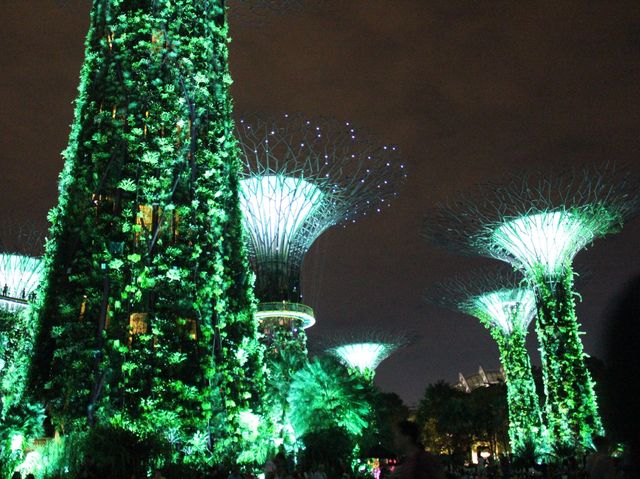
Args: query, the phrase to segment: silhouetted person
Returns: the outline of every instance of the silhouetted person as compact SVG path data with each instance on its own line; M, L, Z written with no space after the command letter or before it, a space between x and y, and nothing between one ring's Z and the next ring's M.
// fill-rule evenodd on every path
M419 433L417 425L413 422L404 420L398 423L392 428L393 437L396 450L400 452L404 459L399 468L399 472L395 476L399 479L445 479L444 470L439 460L433 455L424 450L423 446L419 441Z

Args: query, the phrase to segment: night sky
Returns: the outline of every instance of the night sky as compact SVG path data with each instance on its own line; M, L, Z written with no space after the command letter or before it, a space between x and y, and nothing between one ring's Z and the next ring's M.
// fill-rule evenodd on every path
M417 402L427 384L442 379L455 383L459 371L470 375L481 365L488 369L498 368L497 346L477 320L423 303L422 294L434 282L489 264L490 260L459 257L430 246L418 235L422 217L439 202L475 185L532 167L556 168L612 160L640 174L640 3L636 1L528 1L334 0L274 13L261 10L256 19L238 15L232 29L231 64L236 111L276 116L288 111L347 120L385 143L395 143L402 149L410 177L392 208L344 228L332 228L317 240L306 259L304 278L305 301L316 309L317 325L308 331L311 342L320 335L351 326L413 331L418 341L381 364L375 381L382 390L398 392L409 405ZM0 138L2 165L0 204L3 221L45 224L46 211L56 202L57 176L62 167L60 152L66 145L88 22L89 0L0 0ZM577 307L587 353L604 358L604 335L611 306L627 281L640 272L640 220L634 219L620 234L599 240L576 258L577 267L589 270L590 279L578 285L584 300ZM529 336L534 363L540 364L533 333Z

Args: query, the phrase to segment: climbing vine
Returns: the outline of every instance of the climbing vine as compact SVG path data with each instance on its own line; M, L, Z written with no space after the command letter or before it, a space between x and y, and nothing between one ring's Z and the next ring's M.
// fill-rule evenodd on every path
M507 401L509 420L509 441L513 453L517 455L524 451L529 445L535 445L538 452L543 453L547 447L542 422L542 418L539 401L532 372L530 358L525 346L526 330L522 323L518 318L520 312L518 307L511 310L509 323L514 327L509 331L496 327L494 322L484 313L476 313L485 327L487 327L498 345L501 363L504 369L507 394Z
M546 396L545 409L547 426L551 444L557 447L578 447L587 448L591 445L592 436L603 433L603 428L598 412L593 380L585 364L585 356L580 338L575 310L575 301L573 289L573 271L569 265L556 276L551 277L541 268L534 271L532 282L536 293L537 315L536 329L541 348L542 367Z

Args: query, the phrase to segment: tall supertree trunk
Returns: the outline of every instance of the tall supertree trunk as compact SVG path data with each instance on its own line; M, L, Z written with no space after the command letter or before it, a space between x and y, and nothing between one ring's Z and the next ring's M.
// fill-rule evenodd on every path
M542 419L539 401L532 372L530 359L525 347L525 332L516 329L511 334L496 338L499 348L501 361L506 377L507 399L509 418L509 438L512 451L516 454L520 453L530 444L536 444L543 451L545 444L542 423ZM502 333L495 332L494 337Z
M46 276L36 310L38 329L36 353L29 386L35 398L44 398L53 424L61 433L110 422L140 430L153 425L161 430L163 418L185 440L197 433L207 437L208 454L231 457L241 446L241 413L254 409L263 386L249 272L242 244L241 216L237 198L239 166L228 89L231 82L227 64L228 31L223 0L94 0L72 131L60 180L59 204L50 212L51 228L46 250Z
M542 272L534 275L533 286L536 294L537 316L536 329L541 347L542 368L546 395L545 409L547 425L551 443L559 447L591 446L591 436L604 433L598 412L593 380L585 364L585 356L579 334L575 308L572 267L568 266L559 274L551 276Z

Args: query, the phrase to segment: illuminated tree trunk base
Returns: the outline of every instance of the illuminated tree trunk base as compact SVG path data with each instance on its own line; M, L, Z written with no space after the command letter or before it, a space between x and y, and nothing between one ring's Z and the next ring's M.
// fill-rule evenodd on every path
M541 348L542 366L546 398L545 411L550 443L557 448L574 447L590 447L593 435L603 434L602 424L598 412L593 380L585 365L583 347L579 336L573 288L573 270L568 266L560 276L550 277L544 273L535 275L534 285L537 305L537 316L536 328Z
M262 393L261 350L257 342L247 262L243 248L241 217L237 196L239 167L228 87L231 82L227 66L227 25L222 0L157 2L153 1L94 0L74 122L60 180L59 204L50 212L51 228L46 254L44 291L36 308L39 327L36 357L30 380L33 396L45 400L55 429L68 433L97 425L121 427L142 435L173 431L175 443L192 449L189 461L231 460L242 448L243 427L239 417L247 417Z
M507 390L507 399L509 415L509 436L512 452L517 455L525 450L527 445L534 444L537 450L541 452L546 449L540 406L532 373L530 359L525 347L525 333L521 331L515 331L508 336L502 338L498 341L501 360L505 373Z

